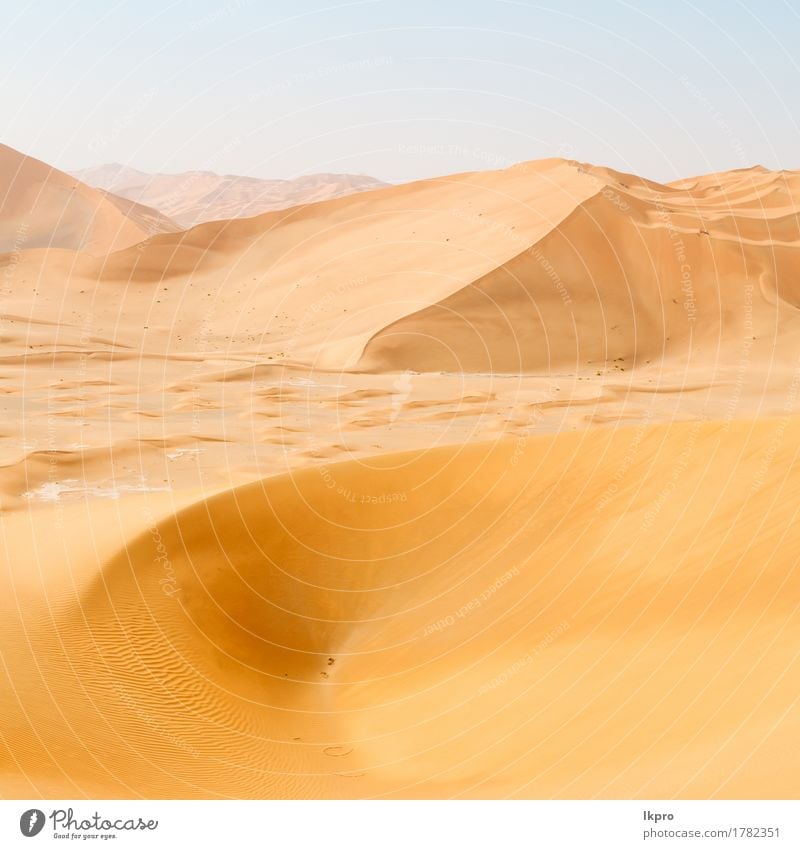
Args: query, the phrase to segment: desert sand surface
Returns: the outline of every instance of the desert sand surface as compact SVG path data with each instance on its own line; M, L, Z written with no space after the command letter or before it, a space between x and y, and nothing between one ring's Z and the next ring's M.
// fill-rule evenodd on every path
M3 256L0 469L2 520L2 794L14 798L792 798L796 790L800 687L800 422L796 416L800 386L800 175L755 168L703 176L668 185L577 162L552 158L491 172L459 174L148 236L134 245L95 256L73 249L14 248Z
M316 173L289 179L263 179L238 175L220 175L211 171L189 171L176 174L143 172L117 163L108 164L69 172L86 184L114 193L118 196L159 210L184 228L208 221L254 216L262 213L380 188L388 184L370 176L333 173Z
M0 146L0 252L13 254L36 248L64 249L102 255L139 243L151 235L180 229L176 223L154 209L88 186L68 174L4 145Z

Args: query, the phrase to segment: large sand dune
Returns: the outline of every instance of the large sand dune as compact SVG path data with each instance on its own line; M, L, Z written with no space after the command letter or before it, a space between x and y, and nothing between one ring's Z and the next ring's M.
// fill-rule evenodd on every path
M684 361L719 361L722 350L735 358L745 340L755 356L773 357L776 327L784 338L797 334L800 298L795 285L798 176L753 170L728 174L679 186L661 186L607 170L550 159L498 172L457 175L245 219L204 224L186 232L154 236L147 243L96 261L77 263L72 256L52 258L53 279L69 270L71 284L86 292L102 286L92 301L92 315L107 317L123 335L117 316L149 314L148 350L180 352L192 347L200 330L224 350L261 354L324 368L372 371L547 373L552 371L630 369L675 356ZM61 287L51 298L44 292L36 311L48 320L61 320ZM137 322L125 344L138 348L143 339Z
M800 188L800 176L744 171L679 187L650 184L606 169L587 169L586 173L597 180L597 192L579 204L561 224L494 269L442 299L379 330L366 345L359 364L375 369L538 372L574 364L578 366L624 362L628 368L669 355L699 358L719 357L721 347L737 347L747 331L756 343L755 348L771 356L775 323L780 320L783 332L797 333L800 290L796 281L798 224L796 198Z
M754 168L662 185L601 168L548 159L497 172L456 175L150 237L136 245L94 257L71 250L13 249L2 262L0 496L3 513L2 637L3 793L15 797L792 797L796 787L800 646L798 350L800 177Z
M326 796L791 796L794 788L799 653L797 425L768 421L725 428L706 422L649 428L629 462L634 429L618 429L389 456L258 482L204 498L132 534L107 507L94 516L79 506L64 513L60 556L40 536L54 508L11 520L20 537L14 563L39 561L32 574L10 574L2 619L6 646L24 625L25 641L5 659L4 739L17 760L3 784L13 794L123 795ZM143 526L150 507L131 505ZM86 545L89 528L100 551ZM780 435L777 450L764 451Z

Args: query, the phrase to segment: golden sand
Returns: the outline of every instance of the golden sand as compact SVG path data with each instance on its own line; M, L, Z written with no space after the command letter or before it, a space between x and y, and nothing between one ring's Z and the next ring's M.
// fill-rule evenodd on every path
M102 193L78 185L92 209L94 240L7 246L3 263L0 476L2 507L2 788L11 797L273 797L782 798L795 792L800 664L798 341L800 176L757 169L717 174L665 186L574 162L547 160L496 172L451 176L129 241L136 220ZM3 221L12 236L31 215L22 197ZM20 159L8 154L1 164L12 198Z

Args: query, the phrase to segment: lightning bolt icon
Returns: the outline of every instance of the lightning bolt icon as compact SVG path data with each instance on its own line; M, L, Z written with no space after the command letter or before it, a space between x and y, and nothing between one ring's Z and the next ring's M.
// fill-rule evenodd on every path
M38 820L38 811L32 811L29 819L29 823L28 832L31 833Z

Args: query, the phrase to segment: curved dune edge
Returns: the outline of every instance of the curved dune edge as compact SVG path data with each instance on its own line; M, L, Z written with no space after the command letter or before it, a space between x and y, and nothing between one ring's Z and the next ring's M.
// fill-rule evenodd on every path
M185 231L156 235L129 248L98 257L82 256L70 251L37 251L31 242L17 255L0 256L0 266L18 282L7 308L24 319L17 331L42 335L42 350L49 354L54 345L53 334L39 331L41 321L59 324L58 350L79 345L79 328L103 328L101 351L123 357L135 352L151 357L214 356L251 363L290 363L336 370L355 367L367 341L378 331L406 315L443 299L503 264L552 229L580 203L597 192L601 184L563 160L546 160L496 172L460 174L380 189L248 218L204 223ZM63 315L65 279L71 294L69 321ZM37 300L32 307L26 280L37 279ZM21 339L14 339L16 356L33 353Z
M595 367L622 361L627 369L671 357L693 362L718 361L721 350L737 350L745 339L762 356L775 356L778 316L782 335L800 331L800 295L794 282L798 263L796 194L799 178L795 172L730 172L679 184L661 185L609 169L575 164L577 172L594 181L597 188L552 229L523 246L514 257L447 295L378 329L366 342L357 368L374 373L408 370L419 372L538 373L566 367Z
M70 175L0 143L0 254L9 253L17 262L22 251L42 250L45 258L48 251L82 251L94 256L100 256L137 245L155 234L177 231L181 229L175 222L155 209L89 186Z
M677 797L788 798L794 792L798 685L798 572L800 487L795 469L800 422L790 419L726 425L710 422L609 429L392 455L312 469L235 488L161 518L132 532L132 500L67 515L63 547L27 551L33 574L4 576L3 786L6 796L185 797ZM47 509L29 514L32 539L44 545L54 518ZM26 557L24 533L19 535L15 556Z

